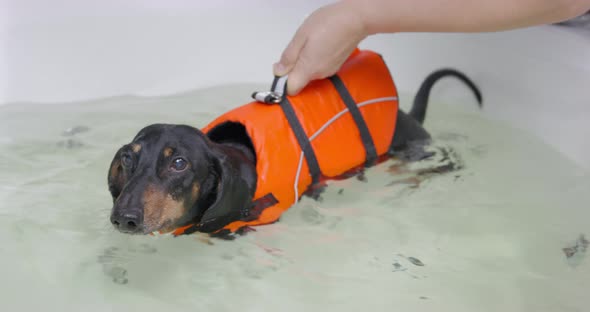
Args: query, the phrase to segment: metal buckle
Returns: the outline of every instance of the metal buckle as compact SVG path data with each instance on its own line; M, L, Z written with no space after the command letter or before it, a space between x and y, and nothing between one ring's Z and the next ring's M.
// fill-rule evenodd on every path
M270 104L277 104L281 102L286 91L287 75L280 77L276 75L270 91L253 92L252 98L259 102Z
M255 92L252 94L252 98L259 102L265 103L268 104L277 104L281 102L282 98L282 96L275 92L271 91L263 91L261 92Z

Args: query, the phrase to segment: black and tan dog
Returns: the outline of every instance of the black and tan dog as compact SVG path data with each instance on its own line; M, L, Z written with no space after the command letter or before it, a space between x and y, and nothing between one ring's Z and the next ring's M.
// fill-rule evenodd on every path
M236 232L250 225L264 224L276 221L282 212L298 200L303 192L299 193L295 184L295 198L291 199L281 195L281 190L260 191L264 182L275 176L280 176L289 181L307 178L303 191L313 189L330 175L322 172L336 159L324 160L317 144L310 153L312 135L308 135L302 142L301 138L270 144L271 140L254 133L250 126L236 122L226 122L219 126L203 131L187 125L157 124L150 125L141 130L133 140L119 149L112 160L108 176L108 186L114 202L110 220L118 231L130 234L149 234L153 232L183 234L198 232L217 234ZM387 143L387 148L373 154L381 160L384 156L398 156L408 152L416 142L427 143L431 137L421 125L424 120L430 91L435 82L444 76L453 76L464 82L473 90L481 106L480 90L463 74L450 68L434 72L424 81L416 95L411 111L407 114L399 110L389 124L395 128ZM279 169L262 172L273 163L261 165L261 161L273 162L266 152L278 154L289 148L294 148L306 158L297 158L298 170L274 166ZM345 156L353 144L342 141L335 153ZM297 123L289 120L287 129L294 139L297 135ZM370 150L362 139L363 132L359 127L360 139L352 138L369 154ZM314 162L319 163L317 170L322 171L320 179L314 179ZM328 83L342 87L342 81L332 77ZM358 121L352 116L350 126L357 132ZM271 207L283 201L281 209L269 213ZM365 167L380 162L374 159L372 163L360 163L355 167ZM289 108L282 107L278 112L289 116ZM352 96L345 90L344 94L339 90L345 101ZM352 167L342 169L339 178L349 171ZM315 160L306 154L313 154L314 149L318 153ZM372 149L380 149L376 138ZM345 112L354 113L349 105ZM289 191L293 192L293 184L288 184ZM274 129L272 125L265 124L266 128Z

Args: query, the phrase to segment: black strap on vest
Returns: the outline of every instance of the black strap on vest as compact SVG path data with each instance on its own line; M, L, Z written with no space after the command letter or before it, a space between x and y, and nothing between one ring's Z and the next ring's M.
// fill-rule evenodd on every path
M291 104L285 95L281 100L280 105L284 113L286 118L290 125L294 134L296 137L301 149L303 152L307 162L312 180L312 184L318 183L321 175L321 171L314 151L311 145L311 143L304 130Z
M312 184L318 183L321 176L321 170L310 141L297 117L292 105L286 96L287 76L275 76L271 88L271 92L257 92L253 93L252 97L257 100L269 104L279 104L293 132L306 159L312 179ZM359 132L366 154L365 167L373 166L377 162L378 157L374 143L366 123L357 105L339 76L334 75L329 78L351 114Z
M356 103L348 91L342 80L336 75L332 75L329 79L332 83L350 112L357 127L366 152L366 160L365 167L372 167L376 162L378 157L374 143L368 128L364 119Z
M275 196L271 193L268 193L263 196L257 199L252 202L252 206L245 209L242 215L242 220L246 221L255 220L259 218L259 217L265 209L275 205L279 203Z

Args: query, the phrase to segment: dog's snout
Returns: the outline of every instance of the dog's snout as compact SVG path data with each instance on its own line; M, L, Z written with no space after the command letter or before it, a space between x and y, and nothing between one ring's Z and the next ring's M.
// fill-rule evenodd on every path
M115 214L111 216L111 221L114 226L120 231L126 233L138 233L142 231L142 222L140 214L131 212L127 212L120 214Z

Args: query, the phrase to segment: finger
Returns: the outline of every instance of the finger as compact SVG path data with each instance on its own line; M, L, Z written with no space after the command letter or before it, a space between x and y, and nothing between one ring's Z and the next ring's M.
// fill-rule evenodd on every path
M307 85L312 78L310 74L309 75L310 71L305 68L305 63L300 60L293 68L289 74L287 85L287 94L291 96L296 95Z
M299 57L300 52L305 44L307 35L304 25L297 30L294 36L285 49L282 54L279 62L275 63L273 67L274 74L278 76L283 76L290 72L296 63Z

